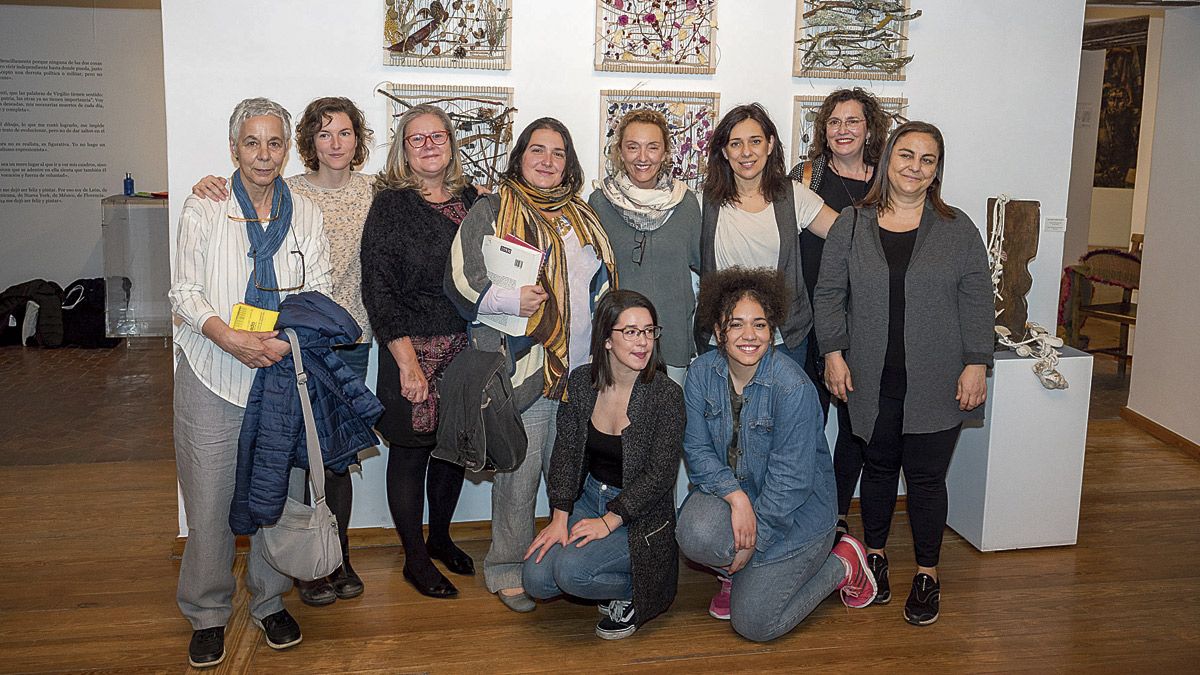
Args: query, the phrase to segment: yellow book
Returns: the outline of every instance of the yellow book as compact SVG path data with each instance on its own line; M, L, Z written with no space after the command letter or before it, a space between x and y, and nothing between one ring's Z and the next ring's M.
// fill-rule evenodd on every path
M257 332L273 330L279 315L279 312L256 307L243 303L237 303L233 306L230 327L236 330L253 331Z

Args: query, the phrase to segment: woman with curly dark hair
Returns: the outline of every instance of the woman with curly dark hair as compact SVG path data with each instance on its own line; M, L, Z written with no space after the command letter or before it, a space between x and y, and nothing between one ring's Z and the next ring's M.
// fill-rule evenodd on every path
M827 206L838 212L861 202L874 181L875 171L892 121L875 96L859 87L834 91L825 98L813 123L813 139L808 151L808 158L794 166L788 177L801 182L820 196ZM839 531L848 532L846 517L863 466L862 443L852 432L849 413L844 402L830 396L822 377L818 377L820 355L814 331L809 333L805 369L817 386L822 411L827 412L832 397L837 412L838 432L834 450L834 469L837 482ZM811 302L817 281L825 239L805 230L799 236L799 250L807 293Z
M847 535L836 539L833 471L814 386L796 362L780 354L772 339L776 327L786 322L790 292L782 276L774 270L735 267L711 274L701 282L697 319L709 323L719 347L697 358L689 368L684 395L687 414L684 449L692 491L680 509L676 537L684 555L717 571L722 585L708 608L714 618L731 620L734 630L751 641L768 641L787 633L805 618L829 593L840 589L843 602L851 608L865 607L875 598L875 585L867 569L863 545Z
M363 113L350 99L342 97L321 97L309 103L295 126L296 148L307 171L285 179L289 189L312 200L320 209L329 246L333 286L331 297L349 312L363 332L358 344L337 348L337 354L365 382L373 333L362 301L359 253L364 224L372 199L371 179L357 171L367 162L372 138ZM344 565L327 579L299 583L298 595L305 604L319 606L358 596L363 592L363 583L350 564L347 530L352 510L353 488L349 471L339 474L326 470L326 498L338 522ZM229 198L225 178L209 175L192 187L196 196L222 201Z

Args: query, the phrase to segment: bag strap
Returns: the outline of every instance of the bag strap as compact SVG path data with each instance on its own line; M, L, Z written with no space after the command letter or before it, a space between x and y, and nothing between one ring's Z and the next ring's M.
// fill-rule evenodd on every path
M808 188L813 189L812 184L814 169L814 162L810 161L802 163L801 178L801 182Z
M292 327L284 329L290 343L296 374L296 382L305 424L307 452L309 464L309 480L312 488L311 495L314 508L325 501L325 489L324 466L312 407L307 385L308 376L304 369L298 338Z

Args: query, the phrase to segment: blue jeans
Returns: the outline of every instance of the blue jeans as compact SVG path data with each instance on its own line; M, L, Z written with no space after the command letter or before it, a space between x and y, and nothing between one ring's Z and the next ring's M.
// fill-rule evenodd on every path
M572 543L565 547L555 544L538 564L535 554L525 561L523 571L523 584L527 593L536 598L548 599L565 593L580 598L606 601L611 600L627 600L632 598L632 578L628 539L628 528L623 524L603 539L593 540L581 548ZM607 503L620 493L620 489L600 483L589 474L586 478L582 494L576 501L568 522L568 530L583 518L599 518L607 512Z
M761 562L757 551L748 564L732 576L730 613L733 630L747 639L759 642L772 640L789 632L813 611L834 590L845 575L845 566L830 552L835 539L832 527L827 533L808 542L796 551L777 560ZM733 560L735 552L730 507L725 500L695 489L682 506L679 514L676 537L683 555L695 562L716 568L728 566Z

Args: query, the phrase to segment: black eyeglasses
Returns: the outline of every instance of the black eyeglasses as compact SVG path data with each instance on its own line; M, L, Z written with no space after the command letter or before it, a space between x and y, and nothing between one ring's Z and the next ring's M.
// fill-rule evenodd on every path
M272 288L261 285L257 276L257 261L252 250L250 256L253 262L252 273L255 288L262 291L273 292L289 292L298 290L304 287L306 279L306 268L304 254L298 250L292 250L290 253L300 256L300 266L301 276L299 285L291 287L281 288Z
M642 264L645 252L648 247L647 240L647 232L643 231L639 231L635 233L635 244L632 255L632 262L638 265Z
M650 326L643 329L633 327L617 328L612 329L612 331L621 333L625 340L631 342L636 340L639 336L643 335L652 340L658 339L661 335L663 330L661 326Z

